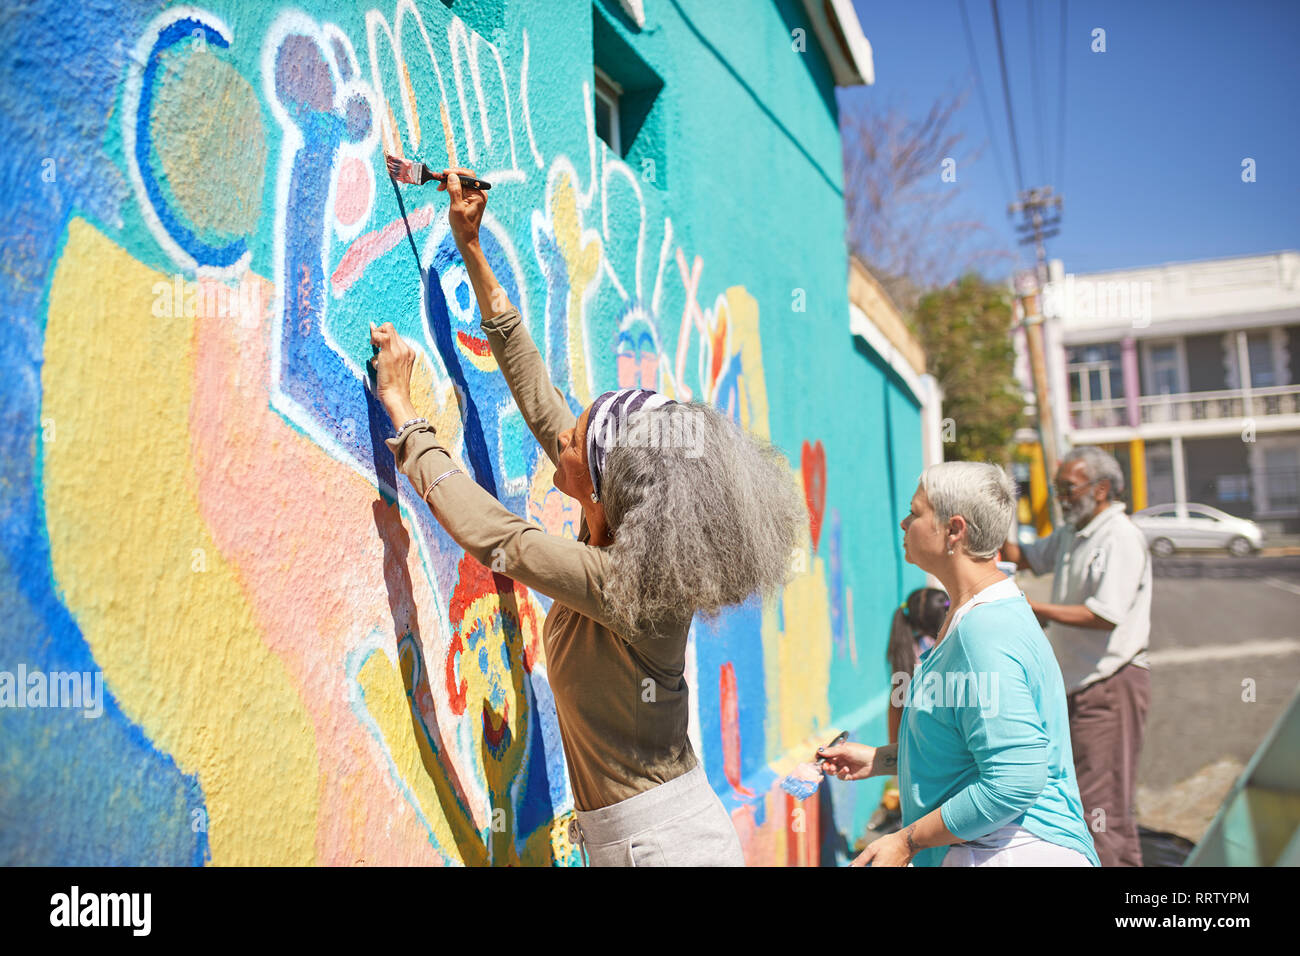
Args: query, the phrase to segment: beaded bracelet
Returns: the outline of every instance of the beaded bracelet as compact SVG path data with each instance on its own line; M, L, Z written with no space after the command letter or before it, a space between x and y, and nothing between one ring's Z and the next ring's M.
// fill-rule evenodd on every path
M400 439L403 434L410 426L422 423L426 424L428 423L426 418L415 418L405 422L397 432L395 438Z

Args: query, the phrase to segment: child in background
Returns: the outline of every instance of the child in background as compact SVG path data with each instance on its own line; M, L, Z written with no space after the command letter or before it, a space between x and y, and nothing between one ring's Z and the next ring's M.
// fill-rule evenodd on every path
M925 587L914 590L893 614L886 655L891 674L891 693L888 716L889 743L897 743L902 711L899 674L910 680L921 654L933 646L949 608L949 596L941 589ZM867 823L873 836L896 830L901 820L896 776L887 781L880 804Z

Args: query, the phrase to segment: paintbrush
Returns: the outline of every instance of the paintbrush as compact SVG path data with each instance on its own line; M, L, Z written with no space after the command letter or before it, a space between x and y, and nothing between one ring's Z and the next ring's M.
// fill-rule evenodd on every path
M804 762L797 765L791 773L781 782L781 788L798 799L803 800L815 793L819 787L824 775L821 769L822 758L818 758L816 762ZM833 747L847 740L849 732L845 731L837 735L827 746Z
M390 177L399 182L416 185L422 185L431 181L445 182L445 174L433 172L422 162L393 157L386 154L386 164ZM458 173L462 188L486 190L492 188L489 182Z

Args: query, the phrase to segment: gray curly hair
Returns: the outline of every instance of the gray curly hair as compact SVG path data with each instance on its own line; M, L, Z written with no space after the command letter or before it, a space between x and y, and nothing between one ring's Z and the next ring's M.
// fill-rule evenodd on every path
M641 414L666 427L653 430L671 440L618 440L610 450L605 467L601 498L613 540L608 550L611 570L604 591L608 612L620 631L639 634L653 629L656 621L688 618L697 610L714 619L723 608L742 602L757 592L767 598L783 588L791 574L791 558L806 511L789 464L778 448L749 434L712 406L699 402L684 402Z

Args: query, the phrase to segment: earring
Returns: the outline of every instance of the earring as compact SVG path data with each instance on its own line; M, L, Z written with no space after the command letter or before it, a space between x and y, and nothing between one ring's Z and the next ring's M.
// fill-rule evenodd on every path
M947 553L950 557L954 553L952 548L948 548Z
M591 492L591 499L594 504L599 501L598 495L594 492Z

